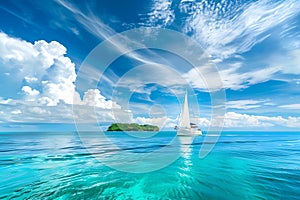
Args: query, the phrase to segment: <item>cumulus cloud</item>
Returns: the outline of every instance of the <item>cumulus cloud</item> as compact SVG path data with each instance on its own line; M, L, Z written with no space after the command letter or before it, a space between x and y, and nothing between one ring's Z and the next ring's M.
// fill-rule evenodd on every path
M66 48L61 44L55 41L49 42L42 40L34 42L33 44L20 39L11 37L4 33L0 33L0 66L1 64L0 74L7 74L4 76L15 76L7 80L6 85L15 85L16 78L20 89L14 92L23 95L21 99L17 99L2 97L0 99L0 104L2 112L0 114L0 120L10 122L73 122L73 118L72 105L80 106L81 113L76 113L79 115L85 114L85 120L82 122L89 122L94 116L94 112L90 113L85 113L86 107L97 107L96 116L101 119L110 120L114 120L113 115L107 114L107 110L113 109L122 109L119 105L111 100L105 98L98 89L88 89L81 98L75 87L74 82L76 80L75 65L69 58L65 56L66 52Z
M165 116L161 117L155 117L151 118L139 117L135 118L134 121L135 123L144 124L148 124L155 125L161 128L171 128L175 127L175 120L172 119Z
M211 121L205 118L200 118L196 121L198 121L199 127L209 127L211 123L209 122Z
M11 80L15 82L17 78L20 85L25 81L27 85L23 86L22 89L26 99L38 101L47 105L52 106L56 105L61 101L68 104L72 104L73 100L73 93L75 93L75 88L74 81L76 80L75 65L68 57L65 57L66 49L63 45L55 41L49 43L43 40L37 41L33 44L17 38L10 37L4 33L0 33L0 48L1 52L0 59L1 65L3 66L2 70L10 74L9 76L15 75ZM33 88L35 85L36 89Z
M238 127L242 128L243 127L264 127L281 126L285 127L296 128L300 126L300 117L294 117L290 116L286 118L279 116L271 117L267 116L253 115L243 114L232 112L227 112L225 116L225 127L231 128L232 127L238 128Z
M245 127L270 127L275 125L271 123L270 122L268 117L258 116L243 114L233 112L229 112L225 114L225 122L224 127L228 127L227 128L231 127L235 128L240 127L240 128Z
M228 128L261 128L282 127L294 128L298 128L300 125L300 117L296 117L290 116L286 117L280 116L273 116L253 115L234 112L226 112L224 120L225 118L224 124L214 124L214 126ZM199 127L208 127L211 125L211 121L209 119L205 118L200 118L198 119L199 123Z
M98 107L101 108L107 109L111 109L122 108L117 103L110 100L108 100L103 96L101 94L99 90L97 89L88 89L84 94L82 103L85 105Z
M39 95L39 91L36 90L31 88L32 87L27 86L23 86L22 89L23 93L24 91L26 95L29 96L35 96Z

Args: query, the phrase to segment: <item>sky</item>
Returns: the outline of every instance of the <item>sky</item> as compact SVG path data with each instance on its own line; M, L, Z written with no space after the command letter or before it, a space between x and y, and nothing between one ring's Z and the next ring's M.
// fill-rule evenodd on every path
M158 125L163 129L170 130L177 124L184 96L188 91L192 118L202 129L206 130L213 125L213 118L221 117L224 121L219 125L225 130L299 131L300 121L300 2L296 0L261 0L257 1L245 0L176 0L150 0L70 1L64 0L42 1L0 0L0 131L70 131L79 126L87 130L96 130L101 126L104 130L111 122L123 122L148 123ZM132 51L130 45L142 46ZM117 56L108 63L107 59L116 54ZM199 62L195 67L192 62Z

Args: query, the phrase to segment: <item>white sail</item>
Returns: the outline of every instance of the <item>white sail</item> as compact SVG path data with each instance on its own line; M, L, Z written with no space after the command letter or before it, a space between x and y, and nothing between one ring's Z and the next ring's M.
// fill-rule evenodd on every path
M184 101L183 108L182 108L179 120L179 124L174 128L178 130L177 135L180 136L190 136L194 137L197 136L202 135L202 133L201 129L198 129L197 126L191 126L189 111L189 107L188 100L187 92L186 92Z
M190 125L190 121L189 110L188 103L187 92L186 92L183 106L182 110L181 115L179 126L181 128L191 128Z

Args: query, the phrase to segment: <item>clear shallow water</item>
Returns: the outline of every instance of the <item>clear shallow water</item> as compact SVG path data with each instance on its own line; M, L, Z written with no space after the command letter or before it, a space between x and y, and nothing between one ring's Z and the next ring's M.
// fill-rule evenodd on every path
M203 159L199 159L199 150L203 142L204 137L196 138L188 151L182 154L180 158L170 165L157 171L137 174L118 171L104 165L96 159L85 149L76 133L0 133L0 199L300 199L300 133L234 132L224 132L211 153ZM162 133L151 139L134 139L121 133L108 133L114 142L119 146L132 152L140 153L153 151L169 143L176 133ZM111 149L109 144L94 142L94 151L101 156L115 151L114 162L126 165L123 158L118 157L117 149ZM172 151L164 152L171 155ZM89 138L93 140L93 133ZM140 165L136 167L144 167Z

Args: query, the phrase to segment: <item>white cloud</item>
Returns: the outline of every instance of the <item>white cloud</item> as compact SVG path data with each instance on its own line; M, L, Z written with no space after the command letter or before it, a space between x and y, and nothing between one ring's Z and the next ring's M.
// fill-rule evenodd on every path
M131 43L132 41L127 38L120 35L118 36L120 36L117 41L114 37L111 37L117 33L111 28L107 25L103 23L101 19L95 15L92 11L84 12L82 11L73 4L63 0L57 0L58 3L62 6L68 10L73 13L73 17L75 18L76 22L76 23L80 23L86 30L98 38L102 40L107 40L111 43L114 48L122 53L126 52L128 56L134 59L143 63L153 63L152 60L136 52L131 50L127 45ZM130 51L127 50L130 49Z
M180 12L185 13L191 15L197 10L198 5L196 1L192 0L181 0L180 4L179 5Z
M39 93L40 92L36 90L31 88L32 87L27 86L23 86L22 89L22 91L26 93L26 95L33 96L37 96Z
M22 113L22 111L20 110L14 110L10 112L12 113L10 114L17 115Z
M204 90L211 90L220 89L224 87L222 81L221 83L221 78L220 73L216 72L212 68L211 66L200 66L202 67L194 68L193 68L186 73L182 75L183 78L190 83L193 87L198 88ZM203 78L200 78L199 75L200 74Z
M220 57L217 60L223 57L246 51L265 37L265 32L278 24L278 20L269 9L275 12L281 10L284 12L279 15L279 21L284 21L290 18L298 11L295 6L290 8L290 1L287 1L287 5L279 5L272 3L268 6L267 1L250 3L243 6L232 4L228 4L224 2L222 4L215 4L214 2L202 1L202 3L190 1L182 1L179 6L182 12L188 9L185 5L190 4L190 16L187 21L186 30L190 29L194 29L194 35L198 41L205 43L204 47L210 51L209 47L217 51L216 55ZM205 89L209 88L212 89L223 87L235 90L246 88L251 85L263 82L271 79L274 74L281 70L277 67L272 67L259 70L244 72L240 72L238 68L231 68L228 70L220 70L223 85L217 82L211 81L208 88L201 79L197 78L192 79L191 83L198 88ZM105 39L109 39L116 49L120 50L120 52L126 52L127 47L126 44L109 37L115 33L115 32L92 13L85 13L72 4L62 0L57 2L59 3L74 14L74 16L80 24L98 38ZM159 24L161 26L171 23L175 13L172 9L172 2L169 0L155 0L153 3L153 9L149 16L149 20L152 26ZM131 52L129 56L144 63L152 64L155 62L144 56L137 53ZM191 70L185 77L193 77L195 73ZM261 17L252 16L252 11ZM216 74L211 74L211 78L215 78ZM290 14L287 14L289 10L294 11ZM242 42L236 43L235 40L241 40ZM236 17L232 17L237 13L239 13ZM126 38L122 38L126 42ZM258 11L256 8L260 8Z
M196 121L198 121L199 127L209 127L211 123L210 120L209 120L205 118L200 118Z
M39 101L51 106L56 105L61 101L68 104L72 104L73 100L73 94L75 91L75 86L73 82L76 80L75 66L68 57L65 57L66 49L63 45L55 41L48 43L43 40L37 41L33 44L17 38L10 37L4 33L0 33L0 47L1 53L0 58L0 62L3 66L3 70L14 73L14 78L11 79L12 83L5 83L8 84L13 84L17 81L20 85L24 81L28 84L22 87L22 89L26 99ZM32 85L40 87L36 89L32 89Z
M108 100L103 96L101 94L99 90L97 89L89 89L89 90L85 92L83 98L82 102L84 105L93 106L105 109L120 109L121 107L117 103L110 100Z
M262 41L269 36L268 31L294 17L299 13L299 6L297 0L289 0L277 2L266 0L251 2L242 4L237 2L230 1L214 2L205 0L200 2L193 1L192 5L189 0L190 8L188 11L189 16L186 21L184 31L192 33L194 38L195 38L201 43L208 53L219 58L226 58L238 53L242 53L248 51L256 44ZM186 4L184 0L180 5L180 8L184 13Z
M3 99L1 96L0 99L0 104L2 104L6 105L7 103L7 105L12 103L13 101L13 100L9 98L10 99Z
M0 120L6 122L50 122L73 123L73 117L72 104L80 108L76 114L83 119L81 122L95 122L95 118L104 121L114 121L113 114L122 113L121 107L116 103L105 98L98 89L90 89L85 92L82 101L75 87L74 82L76 80L75 65L68 57L65 57L66 52L66 48L58 42L53 41L49 43L43 40L37 41L33 44L17 38L10 37L4 33L0 33L0 65L3 73L12 72L7 75L14 74L13 78L4 83L10 86L15 84L17 78L21 89L15 92L23 95L22 99L5 99L5 97L0 97L0 104L2 112L0 115ZM112 108L115 109L113 113L109 112ZM98 107L95 113L93 107Z
M271 102L267 102L262 105L269 106L275 106L276 104Z
M161 128L174 128L176 124L175 125L175 120L172 120L172 119L165 116L161 117L155 117L151 118L139 117L135 118L134 121L135 123L144 124L148 124L155 125Z
M221 70L220 72L223 83L225 86L225 88L237 89L249 87L247 86L252 85L270 80L274 74L280 71L280 68L276 67L268 67L270 68L266 68L255 70L248 72L240 73L234 70L229 69L227 70Z
M234 101L228 101L226 102L226 106L227 108L240 109L249 109L261 107L262 106L258 104L260 104L266 101L249 100L236 100Z
M5 122L36 123L42 122L47 123L72 123L73 121L72 113L72 109L71 105L63 104L56 106L44 106L36 104L35 102L21 101L14 100L14 106L0 105L0 109L4 112L0 114L0 120Z
M78 22L84 26L87 30L96 36L100 38L107 38L115 33L110 27L106 25L96 16L91 12L88 14L87 15L84 13L74 5L66 1L62 0L57 0L57 4L58 3L65 8L74 14L74 16ZM71 32L73 28L71 26Z
M300 53L300 49L296 49L292 50L284 50L287 52L283 54L282 53L281 51L279 54L273 55L272 59L268 63L272 66L279 66L277 67L281 68L281 72L284 74L300 74L300 56L299 58Z
M24 78L26 82L31 83L37 82L38 80L39 79L35 77L31 77L25 76Z
M204 66L198 68L194 68L189 71L185 74L182 75L185 79L191 83L194 87L205 90L210 89L218 89L222 88L227 89L237 90L249 87L249 86L267 81L272 79L273 75L281 71L280 67L272 67L255 70L247 72L238 72L241 66L236 64L229 67L231 68L219 70L217 74L215 71L211 71L208 67ZM205 82L203 79L199 78L198 73L201 72L202 76L206 78L204 79L210 82ZM221 78L221 82L217 80Z
M290 116L286 118L279 116L272 117L266 116L253 115L243 114L232 112L227 112L225 116L225 127L232 127L236 128L241 127L239 128L246 127L264 127L281 126L285 127L296 128L300 126L300 117L294 117Z
M188 86L188 83L182 75L177 71L170 67L162 65L156 64L150 65L142 65L134 68L122 76L114 86L116 88L128 88L130 92L137 92L146 93L150 94L152 90L154 90L157 88L155 86L148 88L144 88L148 84L155 84L164 87L168 88L168 92L172 92L176 93L181 86ZM182 87L180 92L183 92ZM125 96L129 94L127 93Z
M271 123L270 123L267 117L250 115L245 114L241 114L233 112L227 112L225 115L225 122L224 127L231 127L235 128L240 127L240 128L245 127L266 127L275 126ZM264 118L265 120L261 119Z
M283 105L279 106L279 108L290 109L295 110L299 110L300 108L300 104L289 104L287 105Z
M77 123L93 123L97 124L98 122L103 123L108 122L112 122L119 118L123 117L125 112L128 116L132 115L127 111L123 111L122 109L117 108L113 110L111 109L96 107L85 105L78 105L80 104L73 105L62 103L55 106L48 106L42 105L37 102L33 102L16 100L12 100L9 105L5 104L0 104L0 121L7 122L33 123L74 123L75 118Z
M252 115L233 112L227 112L225 115L224 120L224 124L215 124L215 126L227 128L242 128L240 129L247 128L273 128L277 127L294 128L298 128L300 125L300 117L294 117L290 116L286 117L278 116L274 116ZM208 128L211 124L210 120L206 118L199 118L198 121L199 127L203 128L204 127ZM217 119L215 122L219 123L218 122Z
M153 27L165 27L169 25L174 21L175 17L174 11L173 11L171 7L172 5L172 0L154 0L153 2L152 9L150 13L148 13L148 22L145 24Z
M191 0L182 0L179 5L180 11L185 13L189 16L186 21L184 31L191 32L194 38L199 41L208 52L210 54L214 55L215 60L222 61L222 59L232 56L238 56L238 54L248 51L255 45L267 38L270 30L291 19L299 13L299 4L294 0L288 0L280 2L274 2L267 0L245 3L242 4L238 2L228 1L217 2L207 1L203 1L199 2ZM246 88L251 85L267 81L273 78L277 72L286 73L291 70L284 69L280 66L276 65L272 67L247 71L242 71L241 67L224 69L219 71L223 84L211 82L208 87L200 78L193 78L190 82L194 86L201 89L228 88L235 90ZM126 44L109 37L116 32L106 25L91 12L84 12L71 3L63 0L59 0L58 3L73 13L77 21L88 31L97 37L103 39L109 39L114 46L121 52L126 52L127 47ZM177 4L172 4L172 0L153 0L153 10L148 14L148 21L151 26L159 26L164 27L172 23L175 17L173 7ZM132 51L129 56L144 63L149 63L153 64L153 60ZM191 70L185 77L192 77L195 73ZM216 74L211 74L210 78L215 78ZM129 38L123 38L125 42Z
M27 110L34 114L50 114L52 113L48 110L44 109L40 107L31 107Z

